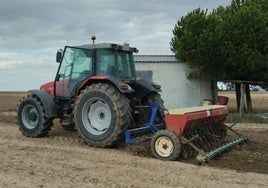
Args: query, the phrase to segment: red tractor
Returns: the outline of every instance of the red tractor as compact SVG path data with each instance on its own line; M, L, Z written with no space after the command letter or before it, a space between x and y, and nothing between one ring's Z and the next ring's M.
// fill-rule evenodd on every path
M95 37L92 37L93 44L87 44L79 46L66 46L63 50L57 52L56 60L59 64L56 76L54 81L42 85L39 90L30 90L28 95L23 98L18 105L17 114L17 119L20 131L27 137L42 137L47 136L55 118L59 118L62 125L66 128L76 128L80 134L88 144L98 147L107 147L113 145L123 137L125 129L137 127L140 123L148 121L151 115L151 108L140 108L138 107L148 105L153 102L164 105L159 93L161 91L160 86L150 81L137 77L133 58L133 53L139 51L135 48L129 47L128 44L121 45L109 43L94 44ZM163 110L160 110L160 117L164 114Z

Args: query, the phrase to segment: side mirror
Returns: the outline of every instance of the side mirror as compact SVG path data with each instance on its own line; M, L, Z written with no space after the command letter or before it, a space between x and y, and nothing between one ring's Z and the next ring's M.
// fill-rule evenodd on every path
M56 62L60 63L62 58L62 52L63 54L62 50L58 50L56 54Z

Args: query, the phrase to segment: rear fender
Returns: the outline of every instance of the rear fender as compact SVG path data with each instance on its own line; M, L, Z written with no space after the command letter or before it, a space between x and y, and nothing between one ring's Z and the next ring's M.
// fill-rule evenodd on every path
M135 84L131 85L135 91L134 95L135 95L136 98L141 99L150 94L151 93L156 93L161 92L161 89L157 89L153 86L156 85L158 85L153 82L148 80L146 80L142 78L137 78Z
M54 101L48 93L42 90L30 90L29 92L38 98L41 102L45 110L45 114L47 118L51 118L56 117L58 116L57 111L57 107Z
M87 87L85 86L88 86L94 83L98 83L102 82L111 84L112 85L117 88L120 92L121 93L126 94L130 93L134 93L134 90L129 85L122 81L113 77L109 76L93 76L83 82L80 86L76 91L75 96L77 96L81 93L79 92Z

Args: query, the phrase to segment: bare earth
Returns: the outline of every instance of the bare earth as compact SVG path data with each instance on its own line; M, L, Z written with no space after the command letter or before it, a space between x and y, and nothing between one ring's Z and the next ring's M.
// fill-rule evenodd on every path
M201 166L196 165L192 160L183 160L172 162L166 162L155 159L151 156L149 148L150 141L141 142L139 145L129 146L123 143L115 148L103 149L90 147L83 143L76 133L62 130L56 120L48 138L35 139L27 138L21 134L15 122L15 110L17 101L20 95L0 96L0 187L268 187L268 125L250 124L241 124L237 126L238 131L248 137L249 141L245 144L234 148L221 156L209 162L207 165Z

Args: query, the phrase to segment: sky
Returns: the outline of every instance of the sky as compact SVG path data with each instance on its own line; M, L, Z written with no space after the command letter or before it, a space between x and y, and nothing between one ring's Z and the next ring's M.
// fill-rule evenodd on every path
M208 9L210 11L221 5L224 6L231 4L231 0L140 0L52 0L0 0L0 91L26 91L32 89L39 89L41 84L54 80L58 65L55 61L55 55L58 49L63 49L65 45L78 45L92 43L90 38L92 34L96 35L96 43L107 42L122 44L126 42L139 49L139 54L161 55L166 54L172 54L170 47L170 42L173 35L172 30L180 18L196 8Z

